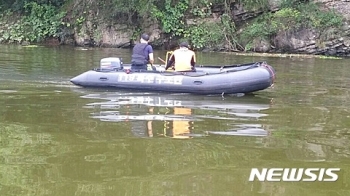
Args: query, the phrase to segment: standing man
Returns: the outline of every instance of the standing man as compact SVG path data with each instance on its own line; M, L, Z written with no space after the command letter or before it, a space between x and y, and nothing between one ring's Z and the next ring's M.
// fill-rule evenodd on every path
M188 42L181 42L179 46L180 48L174 51L172 55L170 56L169 60L165 69L166 70L174 65L175 71L195 71L195 66L196 60L195 53L191 50L189 50Z
M148 35L144 33L144 34L141 35L140 43L136 44L133 49L132 57L131 58L131 70L147 70L147 64L149 63L152 65L154 61L153 53L153 49L151 45L148 44L149 39L149 35Z

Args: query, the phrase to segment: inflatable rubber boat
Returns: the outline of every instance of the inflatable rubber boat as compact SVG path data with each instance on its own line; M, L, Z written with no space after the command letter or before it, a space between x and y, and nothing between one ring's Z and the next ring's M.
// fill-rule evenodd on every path
M90 70L75 77L70 80L73 84L84 87L110 88L131 90L144 91L152 91L176 93L209 94L225 94L250 93L263 90L273 85L275 78L275 70L265 62L255 62L244 64L217 66L196 66L196 72L178 72L165 70L163 65L153 65L152 69L143 71L135 71L131 70L131 65L123 64L121 59L117 57L109 57L101 59L99 68Z

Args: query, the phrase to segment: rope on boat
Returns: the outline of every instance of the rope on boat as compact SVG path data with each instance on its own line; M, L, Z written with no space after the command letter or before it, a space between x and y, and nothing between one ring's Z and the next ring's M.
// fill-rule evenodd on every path
M263 61L262 66L266 67L271 74L272 76L272 82L271 86L273 86L274 82L275 82L276 76L275 72L270 65L268 65L265 61L264 63Z

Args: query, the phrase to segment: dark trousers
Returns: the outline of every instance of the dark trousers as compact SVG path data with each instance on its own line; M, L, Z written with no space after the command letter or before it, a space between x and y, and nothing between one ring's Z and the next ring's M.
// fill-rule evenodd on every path
M132 64L131 66L131 70L147 70L147 64Z

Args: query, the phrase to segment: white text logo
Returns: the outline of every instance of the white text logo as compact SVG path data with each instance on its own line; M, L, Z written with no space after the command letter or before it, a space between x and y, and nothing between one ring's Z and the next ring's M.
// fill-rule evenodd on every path
M313 182L317 180L318 181L322 181L333 182L337 180L339 175L335 172L340 172L340 168L263 168L261 171L257 168L252 168L249 179L249 181L253 181L256 179L259 181L272 181L270 182L279 181L288 181L293 182L304 181L308 181Z

